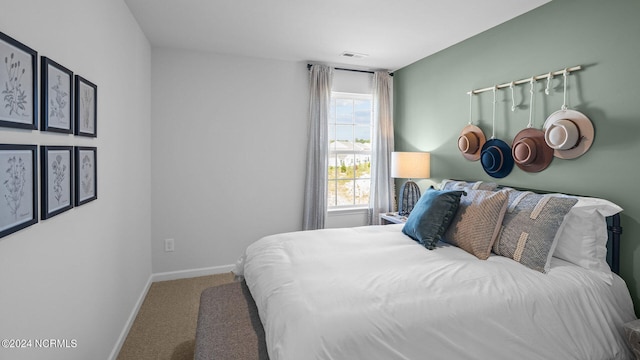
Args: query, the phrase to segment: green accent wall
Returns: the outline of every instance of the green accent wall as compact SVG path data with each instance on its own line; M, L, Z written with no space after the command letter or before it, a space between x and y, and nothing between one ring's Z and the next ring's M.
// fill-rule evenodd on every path
M431 151L431 180L438 181L444 178L494 180L501 184L600 197L611 200L625 209L622 215L621 275L627 283L636 307L636 313L640 313L640 144L640 9L639 0L556 0L395 72L394 81L395 144L398 151ZM595 126L595 140L590 150L579 158L568 160L555 158L547 169L538 173L527 173L515 166L511 174L502 179L494 179L485 174L479 162L472 162L463 158L457 148L457 138L469 119L469 91L509 82L570 67L581 64L584 69L570 74L566 105L587 115ZM515 93L517 111L511 112L511 93L509 88L497 91L495 137L510 143L518 132L528 125L530 105L530 86L517 85ZM538 80L533 109L534 127L541 128L546 118L561 108L563 101L562 76L553 78L551 95L545 95L546 80ZM472 109L473 121L482 128L488 139L492 133L492 107L493 95L491 91L475 96Z

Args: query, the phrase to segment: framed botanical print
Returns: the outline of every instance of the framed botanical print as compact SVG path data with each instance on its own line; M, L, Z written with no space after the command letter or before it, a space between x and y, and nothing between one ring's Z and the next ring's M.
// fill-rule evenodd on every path
M24 145L0 144L0 238L37 223L37 162L36 155L37 149L36 145Z
M91 201L97 199L97 147L87 147L75 146L75 205L79 206Z
M46 57L41 57L41 117L42 121L41 126L41 130L71 134L73 130L73 72L65 67Z
M73 191L72 192L73 147L69 146L40 146L41 162L41 219L46 219L52 217L70 209L73 207L72 197Z
M75 134L80 136L97 137L97 85L78 75L75 75Z
M0 71L0 126L25 129L37 129L37 52L0 31L0 58L4 64Z

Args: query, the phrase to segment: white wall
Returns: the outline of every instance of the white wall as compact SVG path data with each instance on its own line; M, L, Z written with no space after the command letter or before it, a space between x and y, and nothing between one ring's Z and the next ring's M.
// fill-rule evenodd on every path
M153 273L161 273L229 265L234 263L248 245L265 235L301 229L303 201L305 154L307 141L308 73L305 63L271 60L158 48L152 49L152 183L152 245ZM164 241L167 237L175 240L175 252L164 252Z
M338 210L334 211L332 210L328 211L325 223L325 228L340 228L360 226L364 226L368 224L368 209L351 209L347 210Z
M109 357L151 274L150 237L150 76L150 46L124 2L111 0L0 0L0 30L94 82L98 87L98 138L94 139L34 131L0 129L0 143L98 146L98 199L0 239L0 338L47 339L76 339L76 349L0 349L0 359L105 359Z

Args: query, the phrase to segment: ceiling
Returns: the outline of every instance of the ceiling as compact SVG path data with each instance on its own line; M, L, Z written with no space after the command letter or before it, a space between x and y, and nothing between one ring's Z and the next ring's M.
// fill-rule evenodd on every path
M383 69L394 71L520 15L546 3L550 0L307 0L125 0L153 47L163 47L293 61L306 61L346 66L358 69ZM340 56L344 51L366 54L366 58L349 58Z

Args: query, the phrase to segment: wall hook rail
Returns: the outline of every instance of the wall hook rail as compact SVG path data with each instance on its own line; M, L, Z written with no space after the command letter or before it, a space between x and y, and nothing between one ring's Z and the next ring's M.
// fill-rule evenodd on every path
M513 84L517 85L529 83L533 80L535 81L543 79L548 79L553 76L560 75L564 75L566 71L566 73L582 70L581 64L576 66L559 70L527 78L511 82L504 83L499 85L473 90L466 93L470 95L473 94L477 94L488 91L492 91L497 88L497 89L508 88Z

